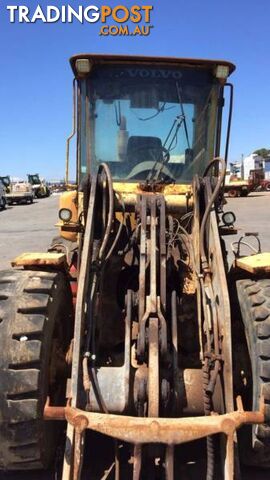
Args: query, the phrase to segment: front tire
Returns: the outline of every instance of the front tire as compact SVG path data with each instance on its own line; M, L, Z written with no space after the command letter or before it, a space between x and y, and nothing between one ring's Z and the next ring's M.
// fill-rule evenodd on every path
M1 210L5 210L6 206L7 203L5 198L3 196L2 201Z
M31 271L10 271L0 272L0 435L0 468L6 470L26 470L48 468L54 457L60 432L58 422L45 422L42 417L47 396L50 396L51 405L64 405L66 380L68 376L68 369L64 358L72 336L72 299L69 284L64 274L58 273Z
M270 279L244 279L236 281L238 300L245 331L251 366L252 374L252 409L258 411L260 407L260 396L263 395L265 404L265 411L266 423L252 426L252 432L249 428L249 433L244 440L245 445L243 450L242 461L249 465L254 465L262 467L270 467L270 363Z
M240 196L243 197L247 197L249 192L246 190L241 190Z

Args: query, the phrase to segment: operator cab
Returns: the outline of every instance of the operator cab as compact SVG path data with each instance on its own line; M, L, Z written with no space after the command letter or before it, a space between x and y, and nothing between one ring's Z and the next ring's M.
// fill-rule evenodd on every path
M154 181L170 183L190 184L195 174L201 175L209 162L216 154L219 131L219 110L221 92L227 77L235 67L231 63L225 62L130 57L112 56L79 55L71 58L71 63L78 85L78 181L86 174L96 172L100 163L107 163L111 171L114 182L133 182Z

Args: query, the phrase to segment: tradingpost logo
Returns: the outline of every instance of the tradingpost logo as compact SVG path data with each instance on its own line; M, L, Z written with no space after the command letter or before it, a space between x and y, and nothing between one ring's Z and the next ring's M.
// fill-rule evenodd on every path
M51 5L43 6L39 5L32 7L24 5L7 5L7 9L10 23L55 23L59 22L64 23L72 23L76 22L93 24L100 23L99 35L104 36L148 36L151 32L152 27L151 18L153 10L153 5L134 5L130 6L120 5L112 6L106 5L96 6L98 5L77 6L65 5L59 6Z

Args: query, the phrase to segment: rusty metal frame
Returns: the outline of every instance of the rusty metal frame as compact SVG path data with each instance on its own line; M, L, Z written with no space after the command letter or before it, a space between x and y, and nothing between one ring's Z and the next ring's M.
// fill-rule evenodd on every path
M123 366L102 366L98 368L96 374L100 392L106 406L106 409L112 413L122 413L126 412L129 404L130 395L131 373L131 361L130 357L131 353L131 329L133 309L133 299L132 290L128 290L126 297L125 318L124 322L125 326L124 359ZM100 403L97 397L97 393L94 388L91 388L89 394L89 402L88 409L98 412L102 411ZM112 391L117 392L117 395L112 395Z
M222 343L222 364L225 398L225 411L232 412L234 408L233 399L232 359L231 332L231 326L230 303L223 258L221 248L217 220L216 210L213 208L209 216L209 222L207 240L207 246L211 272L211 288L214 301L211 307L216 310L216 314L218 323L218 330ZM209 177L205 179L206 184L205 193L206 202L208 202L211 196L212 190Z
M167 480L173 480L173 465L174 445L185 443L216 434L223 433L227 439L224 455L224 480L232 480L235 462L234 457L234 445L236 430L244 424L258 424L264 422L264 404L262 398L259 411L252 412L244 411L240 397L237 398L237 410L233 411L232 389L230 391L231 378L230 361L231 347L227 345L229 356L227 360L227 369L229 376L225 382L226 413L221 415L214 413L208 416L172 418L159 418L157 409L149 407L148 417L141 416L137 417L85 411L78 407L77 394L78 380L73 378L72 399L66 407L50 407L47 402L44 411L44 419L49 420L66 419L68 423L68 437L67 444L71 441L72 448L63 473L63 480L79 480L85 430L90 429L118 440L134 444L134 461L133 480L140 480L141 459L142 444L160 443L167 444L165 462ZM158 321L161 325L159 316L164 306L161 297L157 296L157 252L156 244L162 246L164 241L163 232L158 232L157 222L163 218L165 209L158 196L148 197L142 195L141 203L141 259L143 268L140 272L141 280L145 283L145 266L150 259L150 284L155 283L150 289L150 295L145 297L145 284L144 287L144 297L139 311L143 314L141 321L149 322L149 336L155 336L149 343L158 346ZM214 260L213 276L210 281L211 293L208 285L204 285L211 299L212 309L221 308L222 312L216 311L216 321L225 341L225 334L231 331L226 330L226 326L230 328L230 318L227 311L227 294L216 290L216 281L223 285L222 280L225 275L222 259L215 211L214 208L209 217L207 241L207 249L213 258L209 263L212 270ZM76 314L78 331L76 352L79 356L83 312L79 301ZM85 239L83 255L89 254L91 232ZM87 262L82 262L81 278L88 278ZM206 180L205 196L207 200L211 196L210 185ZM153 385L148 385L149 390L159 390L155 379ZM85 281L81 283L81 300L84 296ZM215 300L217 293L221 298L221 304L217 306ZM162 262L164 253L161 248L158 259ZM91 195L88 216L95 206L91 202ZM155 307L154 311L147 312L148 304ZM147 246L147 241L151 241L151 249Z
M50 407L47 402L44 411L44 420L62 420L66 419L70 425L74 428L76 441L80 443L83 434L86 429L89 429L125 442L136 444L134 445L149 443L164 443L171 447L174 445L189 442L215 434L223 433L227 436L224 472L224 480L232 480L234 472L234 438L236 430L245 424L257 424L264 423L265 419L264 410L265 409L263 396L261 397L260 406L260 410L253 412L243 410L241 397L237 397L236 401L237 405L237 410L223 415L213 414L209 416L177 418L157 418L135 417L87 412L73 407L69 405L65 407ZM79 450L74 449L74 464L79 464L78 454ZM75 468L74 473L73 480L78 480L79 476L75 474Z
M154 65L152 64L168 66L172 65L186 67L194 67L208 69L214 71L217 65L229 66L229 75L235 70L235 65L230 62L223 60L214 60L196 59L186 58L164 57L149 57L145 56L123 55L115 55L93 54L79 54L71 57L70 59L70 63L75 76L77 75L75 64L77 59L89 59L92 64L134 64L139 63L137 64Z
M138 351L139 357L143 359L145 354L146 342L146 324L149 318L155 316L158 318L161 331L160 342L161 354L164 355L167 349L167 331L166 322L162 311L165 307L166 295L166 265L164 261L166 253L165 240L165 201L163 196L151 195L142 195L140 212L141 224L140 261L140 273L139 322ZM158 279L157 240L157 224L158 218L161 223L160 228L160 237L159 239L161 271ZM145 283L145 273L146 263L149 258L150 268L150 293L145 297L146 290ZM157 295L157 282L159 282L160 288L160 295ZM148 222L149 216L150 212L150 223ZM149 243L152 245L149 250Z
M89 200L89 206L87 214L86 225L82 255L81 266L78 285L75 319L73 356L71 380L71 390L72 406L75 407L78 405L78 401L80 374L81 366L80 362L81 348L85 315L85 303L86 289L88 288L89 268L90 249L91 249L94 225L93 219L96 200L97 176L92 178L90 197ZM66 480L70 480L75 477L75 473L78 469L78 464L72 465L73 449L80 452L80 461L82 456L82 449L78 447L78 443L73 426L69 423L67 430L67 435L65 452L62 478ZM78 461L78 455L76 457Z

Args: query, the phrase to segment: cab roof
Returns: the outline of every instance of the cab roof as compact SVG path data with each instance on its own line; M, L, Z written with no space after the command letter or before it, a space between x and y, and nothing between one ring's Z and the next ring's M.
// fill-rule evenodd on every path
M78 54L70 57L70 63L75 76L77 76L75 65L77 59L88 59L95 64L120 64L118 63L127 64L133 63L146 64L153 64L177 66L189 67L193 66L198 68L214 70L218 65L223 65L229 67L229 74L231 74L236 68L234 64L230 62L222 60L191 59L189 58L162 57L123 55L90 54Z

